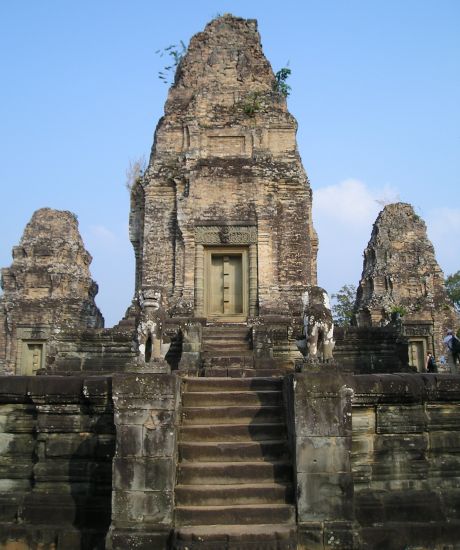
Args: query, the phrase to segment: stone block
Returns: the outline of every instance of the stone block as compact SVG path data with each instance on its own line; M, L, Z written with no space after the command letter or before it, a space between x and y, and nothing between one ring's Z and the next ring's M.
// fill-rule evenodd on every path
M460 425L460 406L456 403L426 403L426 412L428 420L427 423L427 427L430 432L448 430L457 430Z
M343 395L344 388L351 388L353 377L349 375L341 375L334 370L333 372L325 372L327 371L291 374L294 387L294 391L300 395L331 397L339 397Z
M137 531L135 530L129 531L112 527L107 537L107 550L125 550L129 549L144 550L169 550L170 530L152 532L147 530Z
M0 406L0 433L6 432L13 433L30 433L34 431L36 424L36 418L35 407L31 405L18 404L5 404Z
M309 397L301 398L296 395L296 418L295 431L297 437L320 436L326 436L343 437L351 435L351 408L342 400L337 398Z
M324 550L357 550L358 547L357 534L352 523L350 522L326 522L324 526Z
M375 523L383 523L385 520L385 513L382 498L385 492L366 489L362 491L357 491L355 486L354 500L355 502L355 512L357 521L362 525L371 525Z
M297 437L320 436L332 436L341 437L351 435L352 422L351 403L351 391L347 385L348 378L326 373L304 373L293 375L294 399L295 423L295 432Z
M323 540L324 530L323 522L318 522L310 521L312 522L298 524L298 543L297 550L324 550Z
M13 456L4 456L0 457L0 479L31 479L34 462L33 459L33 454L27 457Z
M376 418L375 411L375 407L352 407L352 423L353 437L356 434L371 434L375 433Z
M18 517L18 511L22 503L22 494L16 494L2 494L0 497L0 535L2 531L1 526L6 524L11 526L17 521Z
M16 479L9 478L5 479L0 479L0 494L15 493L23 493L29 491L31 487L30 481L26 479Z
M373 374L371 375L355 375L352 379L351 383L354 390L354 395L353 400L354 404L390 403L393 402L404 404L405 403L423 402L427 397L426 386L422 377L411 374Z
M330 473L334 474L350 471L350 447L351 443L350 438L338 437L307 437L305 438L297 438L296 445L296 464L297 472L304 473Z
M28 389L33 402L38 403L42 402L47 403L80 403L83 395L83 380L81 377L67 376L36 376L30 378Z
M160 458L152 459L147 458L143 459L135 459L115 458L113 462L113 472L114 476L113 483L114 487L119 490L134 491L151 491L174 490L175 470L174 462L170 459L164 459Z
M438 454L443 453L460 453L460 431L436 431L428 434L429 444L429 448L430 452Z
M173 457L176 451L176 432L174 427L161 426L154 428L148 429L144 427L143 455L147 457Z
M30 434L22 434L0 433L0 457L7 456L15 456L20 455L27 456L31 456L35 448L35 438Z
M90 378L86 378L83 383L83 387L82 389L84 397L90 402L93 403L106 402L104 401L109 400L112 392L112 376L95 376Z
M117 398L130 396L139 399L151 399L168 397L175 398L180 390L180 380L176 375L172 374L139 373L135 374L116 374L113 378L113 396ZM152 404L150 408L155 408Z
M412 434L408 433L406 434L385 434L374 438L374 453L377 454L384 455L390 453L409 453L415 456L423 457L428 449L429 442L428 433Z
M352 441L352 447L351 451L354 462L359 461L366 460L370 460L370 456L373 452L374 448L374 443L375 435L363 435L361 436L353 436Z
M376 411L376 433L402 433L400 434L410 433L425 432L427 427L427 418L423 404L416 404L414 405L378 405Z
M382 501L386 522L401 522L405 523L416 522L427 523L435 521L445 521L446 519L443 511L443 507L438 493L431 491L417 491L406 490L402 491L392 491L382 495Z
M372 480L372 466L369 464L352 461L352 470L355 489L362 485L368 487Z
M164 395L157 394L149 396L119 395L114 395L113 399L114 403L115 411L119 411L128 409L149 410L168 410L173 411L176 409L176 405L178 401L178 396Z
M447 491L443 491L440 496L441 497L443 510L445 515L448 520L460 520L460 488L451 488Z
M354 515L353 502L353 482L351 474L319 474L297 473L298 516L299 522L311 521L352 519Z
M113 494L112 509L113 524L122 523L133 523L137 525L140 523L148 524L149 523L161 526L167 526L171 525L173 517L173 493L170 491L119 491L115 490Z
M95 435L87 433L72 433L47 434L44 440L45 444L45 450L46 456L50 458L53 457L94 457L98 440Z
M116 454L120 457L129 457L127 456L140 457L143 453L143 427L140 425L121 425L117 431L117 441Z
M30 377L24 376L0 376L0 403L25 403L30 402L30 398L28 395L28 389Z

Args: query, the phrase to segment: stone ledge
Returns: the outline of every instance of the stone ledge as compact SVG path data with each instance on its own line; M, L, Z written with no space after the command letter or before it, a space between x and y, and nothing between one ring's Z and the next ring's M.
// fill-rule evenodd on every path
M377 374L373 375L356 375L350 378L350 384L354 391L353 405L395 402L402 403L420 403L428 401L458 401L460 397L460 375L436 374Z

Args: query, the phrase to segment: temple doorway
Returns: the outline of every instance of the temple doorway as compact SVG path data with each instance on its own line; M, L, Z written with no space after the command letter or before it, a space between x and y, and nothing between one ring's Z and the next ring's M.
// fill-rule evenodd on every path
M230 321L244 321L248 315L248 249L241 247L206 247L205 252L205 309L207 317Z

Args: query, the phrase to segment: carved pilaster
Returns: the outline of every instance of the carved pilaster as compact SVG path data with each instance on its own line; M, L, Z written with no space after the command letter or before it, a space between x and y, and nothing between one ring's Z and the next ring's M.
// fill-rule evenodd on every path
M258 280L257 275L257 245L254 243L249 245L249 315L252 317L256 316L257 298L257 284Z
M198 317L203 316L204 308L204 248L203 244L196 243L195 250L195 312Z

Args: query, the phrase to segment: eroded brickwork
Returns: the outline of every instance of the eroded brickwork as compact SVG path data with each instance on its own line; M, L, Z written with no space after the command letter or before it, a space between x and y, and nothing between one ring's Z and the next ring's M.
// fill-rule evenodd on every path
M254 244L254 260L256 264L256 295L252 314L300 314L302 305L300 297L307 284L316 284L317 237L312 224L310 186L300 160L295 138L297 123L287 110L285 97L274 90L274 74L262 51L256 21L225 15L209 23L203 32L194 36L179 67L165 107L165 114L157 128L149 166L143 180L133 187L131 213L131 236L138 260L137 285L144 311L149 307L162 309L171 315L203 316L199 285L203 268L196 236L199 227L214 226L218 230L221 244ZM250 227L256 229L255 243L244 241ZM229 237L228 229L233 227L240 238Z
M111 472L115 441L111 395L111 380L107 378L45 377L9 377L0 378L0 547L6 549L42 548L46 550L97 549L104 549L104 538L110 524L111 508Z
M393 313L402 313L402 322L409 337L425 337L427 341L427 351L434 351L437 356L442 355L442 340L446 328L455 328L459 323L451 302L447 296L444 284L444 275L435 257L434 249L427 236L425 223L414 211L411 205L403 203L394 203L386 206L379 215L373 227L371 238L365 251L362 275L359 285L356 304L356 318L359 326L380 326L389 322Z
M44 367L45 345L53 333L71 329L94 328L103 326L103 318L94 301L99 287L90 277L89 267L92 258L85 249L79 232L77 218L70 212L44 208L35 212L25 230L20 244L13 249L13 262L11 267L2 269L2 286L4 293L0 300L0 371L12 374L33 374L21 370L31 367L33 371Z

